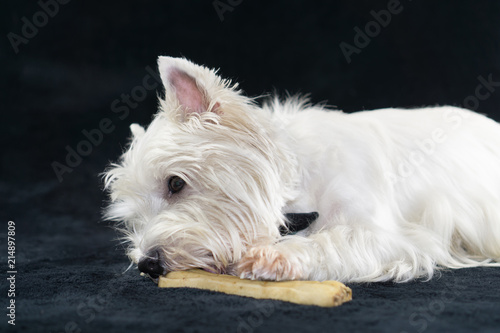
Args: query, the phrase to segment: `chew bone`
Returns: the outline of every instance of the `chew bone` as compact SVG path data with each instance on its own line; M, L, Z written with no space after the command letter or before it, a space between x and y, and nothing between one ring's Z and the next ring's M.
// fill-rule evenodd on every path
M243 279L233 276L209 273L201 270L196 269L185 271L173 271L159 278L158 286L164 288L177 288L184 287L210 290L223 293L262 299L271 299L285 301L305 305L312 305L326 307L337 306L352 299L352 290L341 283L336 281L286 281L282 282L258 281Z

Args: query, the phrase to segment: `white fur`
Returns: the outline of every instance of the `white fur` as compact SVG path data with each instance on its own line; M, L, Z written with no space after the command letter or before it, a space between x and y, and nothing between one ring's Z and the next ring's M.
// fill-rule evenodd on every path
M121 229L130 245L128 255L136 264L153 249L161 250L163 272L198 267L211 271L225 272L255 279L285 280L296 279L355 281L407 281L418 277L431 278L436 269L446 267L499 266L500 254L500 125L485 117L467 110L446 106L410 110L388 109L347 114L309 105L296 97L280 102L277 98L260 108L228 82L219 78L215 72L182 59L159 57L159 68L166 90L160 110L145 132L136 124L132 125L133 140L118 164L113 165L106 173L106 187L110 190L112 202L107 211L107 217L121 222ZM278 227L286 223L284 213L303 213L319 211L319 218L309 228L295 235L280 237ZM168 193L167 180L176 174L188 183L179 193Z

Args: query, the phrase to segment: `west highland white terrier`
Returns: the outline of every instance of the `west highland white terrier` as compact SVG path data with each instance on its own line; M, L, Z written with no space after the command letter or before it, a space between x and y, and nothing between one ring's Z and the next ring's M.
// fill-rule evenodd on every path
M159 57L159 72L165 88L165 98L160 100L160 109L146 130L137 124L131 124L132 138L129 147L120 160L106 171L105 183L111 197L106 217L120 222L119 226L129 244L128 255L140 270L154 277L176 270L199 268L212 272L232 274L245 278L268 280L332 279L348 282L391 280L401 282L417 278L431 278L436 269L500 265L500 125L484 116L452 106L411 109L385 109L348 114L311 105L299 98L272 99L261 107L237 90L237 85L221 78L212 70L179 58ZM308 219L304 229L299 226Z

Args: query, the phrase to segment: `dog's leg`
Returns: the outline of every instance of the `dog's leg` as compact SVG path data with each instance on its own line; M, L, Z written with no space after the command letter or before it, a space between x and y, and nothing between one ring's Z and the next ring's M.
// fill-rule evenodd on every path
M363 226L355 226L339 225L327 230L313 234L308 237L294 236L286 236L279 242L273 245L257 247L250 250L239 263L237 271L240 277L265 280L294 280L298 279L313 280L321 280L332 279L345 282L354 281L360 282L393 280L398 281L404 281L418 277L431 277L436 262L426 253L430 253L447 256L433 239L428 237L426 243L418 244L401 234L393 234L389 232Z

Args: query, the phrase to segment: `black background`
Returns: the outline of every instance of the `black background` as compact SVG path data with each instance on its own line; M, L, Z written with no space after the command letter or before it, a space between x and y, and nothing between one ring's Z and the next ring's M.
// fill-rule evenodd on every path
M493 331L500 327L499 269L472 269L447 272L431 281L402 284L349 285L354 289L354 301L335 309L321 309L268 301L258 301L194 290L159 290L149 281L140 277L135 267L125 272L128 262L109 225L100 220L105 198L99 176L110 160L116 160L126 143L129 123L148 124L156 109L156 96L162 89L150 90L123 120L113 111L112 103L140 87L151 69L156 70L157 55L183 56L197 63L220 69L220 75L237 81L248 95L257 96L276 91L281 94L309 93L312 102L325 102L347 112L386 107L411 107L442 104L467 105L500 121L500 92L480 88L481 93L491 93L488 97L477 99L477 88L482 78L500 81L500 1L400 1L401 11L347 62L339 45L344 42L353 45L357 27L362 30L375 18L372 13L387 9L389 1L219 1L232 9L218 14L213 1L117 1L95 2L74 0L58 5L57 13L44 22L40 2L6 1L0 14L3 31L0 54L1 84L0 102L1 114L0 216L2 236L6 236L8 220L15 220L17 235L16 331L73 332L150 330L199 332L278 331L358 331L425 332L449 330L464 331L472 330ZM114 125L79 163L59 179L53 169L54 162L64 164L69 149L76 149L86 138L82 132L95 130L105 117ZM27 20L33 24L34 16L40 20L36 33L15 48L9 40L14 34L22 38ZM0 307L7 306L7 283L2 278ZM1 267L6 267L7 258L6 247L2 245ZM0 327L6 327L7 316L0 314Z

